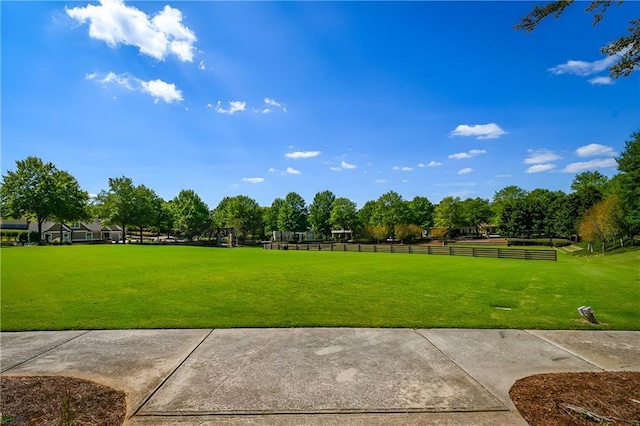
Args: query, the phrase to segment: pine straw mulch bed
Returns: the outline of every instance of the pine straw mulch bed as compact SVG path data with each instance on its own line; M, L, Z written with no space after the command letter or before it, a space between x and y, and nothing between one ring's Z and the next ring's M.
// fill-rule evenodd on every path
M70 377L52 376L1 376L1 405L2 425L12 426L23 425L62 425L66 426L77 425L122 425L125 419L126 410L125 393L94 382Z
M613 372L585 373L558 373L534 375L518 380L510 390L510 396L522 416L531 425L560 426L579 425L591 426L596 424L640 426L640 372Z
M510 390L510 396L523 418L531 425L586 425L603 424L640 426L640 372L605 372L601 373L559 373L535 375L518 380ZM20 376L1 376L1 409L3 425L121 425L125 420L126 409L124 393L90 381L67 377L51 376L40 377Z

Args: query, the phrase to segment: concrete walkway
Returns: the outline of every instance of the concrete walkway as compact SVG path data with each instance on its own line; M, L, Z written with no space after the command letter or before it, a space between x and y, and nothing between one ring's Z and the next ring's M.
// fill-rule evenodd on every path
M202 425L221 424L294 425L318 424L341 425L422 424L455 425L525 425L509 398L508 391L517 379L539 373L556 372L640 370L640 332L608 331L544 331L510 330L309 328L305 329L232 329L15 332L0 333L0 366L3 375L65 375L93 380L124 391L127 395L128 425Z

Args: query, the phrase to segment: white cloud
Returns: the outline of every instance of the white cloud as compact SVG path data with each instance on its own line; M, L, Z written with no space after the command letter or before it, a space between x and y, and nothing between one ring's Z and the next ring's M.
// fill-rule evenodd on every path
M425 164L423 163L418 163L417 167L421 168L425 167Z
M204 60L201 60L199 63L198 68L201 70L206 70L206 66L205 65Z
M471 168L462 168L464 169L460 169L457 173L459 175L467 174L472 172L475 170Z
M174 54L180 61L192 62L195 49L194 44L197 40L195 33L182 23L182 12L167 5L164 9L151 18L140 10L132 6L126 6L122 0L102 0L99 5L90 5L65 10L68 15L82 24L89 22L89 37L104 41L111 47L115 47L119 44L123 44L138 47L141 53L163 61L167 55Z
M490 124L467 125L465 124L459 125L452 131L450 133L451 136L475 136L479 139L492 139L497 138L507 133L502 129L495 123L488 123Z
M357 168L357 165L348 163L343 160L342 162L341 160L341 167L344 169L353 169Z
M332 166L330 168L331 171L341 171L342 169L340 167Z
M183 101L182 92L176 88L175 84L171 83L167 83L161 80L157 79L147 82L141 81L142 90L154 97L154 102L157 103L161 99L167 103Z
M619 60L619 57L615 56L609 56L599 60L591 62L575 60L570 60L563 64L548 69L546 70L556 75L567 74L571 74L581 76L586 76L598 73L608 68Z
M397 171L399 171L408 172L414 170L412 169L414 168L405 166L403 167L396 166L392 167L392 170Z
M253 178L242 178L242 181L255 184L260 183L262 183L265 179L261 177L257 177Z
M295 159L306 158L310 158L315 157L321 154L321 152L319 151L296 151L289 153L285 153L285 157L288 158Z
M613 85L614 83L613 79L611 77L605 76L600 76L589 79L588 82L592 85Z
M557 166L553 164L537 164L527 168L526 173L536 173L548 171L553 169Z
M235 188L239 188L240 185L236 183L235 183L231 185L230 184L230 188L237 189Z
M465 159L472 158L479 155L487 153L486 152L486 150L473 149L466 152L452 154L448 156L448 158L453 159Z
M282 105L283 104L279 102L274 99L266 97L264 99L264 103L270 106L276 107L282 109L282 111L286 113L287 111L286 107Z
M273 99L266 97L264 99L264 103L270 105L279 107L283 106L280 103Z
M529 155L524 161L525 164L535 164L546 163L560 159L562 158L551 151L544 149L534 150L529 148L527 151Z
M209 108L213 108L213 105L211 103L207 103L206 107Z
M576 173L584 171L602 168L607 168L616 167L618 162L613 158L609 158L605 159L596 159L585 162L580 162L572 163L566 166L561 172L568 173Z
M375 182L378 183L385 183L386 181L386 179L376 179Z
M406 179L404 179L403 178L402 183L407 183L410 181Z
M226 110L221 107L221 101L218 101L216 106L215 109L217 113L225 114L229 114L230 115L235 113L236 112L241 111L245 111L246 106L246 102L242 101L228 101L229 107L230 108Z
M268 170L269 173L273 173L278 172L278 170L272 167L271 166Z
M257 109L254 108L253 111L255 113L266 114L268 114L272 111L268 108L265 108L261 110Z
M576 153L579 157L602 156L616 156L617 152L614 151L612 147L594 143L583 146L576 149Z
M301 172L297 170L290 167L287 167L286 172L290 174L294 174L296 175L301 174Z
M87 74L86 79L98 82L104 85L109 84L117 84L129 90L143 92L149 94L154 98L154 102L158 103L160 99L167 103L179 102L183 100L182 93L173 83L168 83L158 79L149 81L145 81L125 73L120 75L110 72L101 77L98 73Z
M495 176L497 177L495 178L510 178L513 176L509 174L500 174Z
M427 165L427 167L432 167L441 166L444 164L439 162L434 161L430 161Z

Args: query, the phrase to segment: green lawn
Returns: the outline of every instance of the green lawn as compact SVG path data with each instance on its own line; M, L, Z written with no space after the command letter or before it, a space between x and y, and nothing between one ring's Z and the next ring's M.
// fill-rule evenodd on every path
M606 256L574 257L559 252L558 262L379 253L269 251L258 248L223 249L173 246L74 245L70 246L5 248L1 250L1 330L24 330L155 328L291 327L302 326L523 328L548 329L605 329L640 330L640 250ZM591 305L604 325L596 326L583 322L575 309L582 305Z

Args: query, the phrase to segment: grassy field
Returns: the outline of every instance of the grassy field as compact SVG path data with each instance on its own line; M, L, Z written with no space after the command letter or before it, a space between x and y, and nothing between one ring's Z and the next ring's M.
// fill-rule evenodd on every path
M606 256L574 257L559 252L558 262L379 253L269 251L258 248L223 249L177 246L74 245L70 246L5 248L1 250L1 327L2 331L19 330L158 328L291 327L296 326L525 328L544 329L605 329L640 330L640 250ZM591 325L580 318L575 309L582 305L591 305L602 325Z

